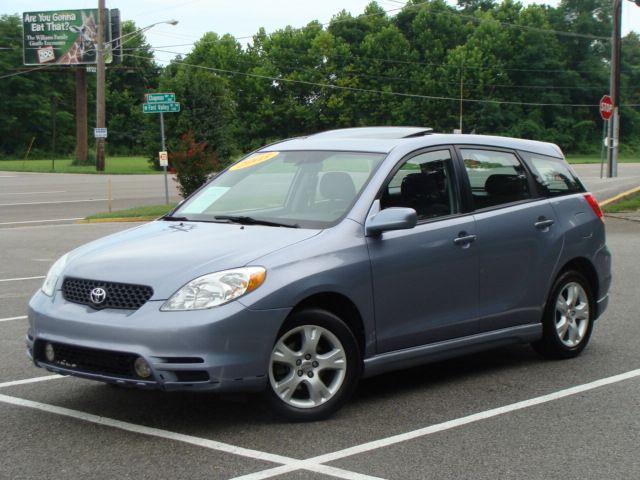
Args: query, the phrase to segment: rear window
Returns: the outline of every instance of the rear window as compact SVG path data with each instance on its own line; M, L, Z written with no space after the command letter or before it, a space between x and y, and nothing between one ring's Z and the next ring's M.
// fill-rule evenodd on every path
M519 152L528 163L534 175L535 180L541 191L546 196L557 196L585 192L585 188L566 162L562 159L537 154L529 152Z

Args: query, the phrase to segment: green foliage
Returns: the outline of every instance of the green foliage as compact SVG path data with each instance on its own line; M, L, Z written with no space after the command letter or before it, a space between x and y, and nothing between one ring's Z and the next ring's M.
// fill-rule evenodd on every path
M189 131L181 136L180 141L176 149L169 152L170 163L172 167L176 172L176 180L179 184L179 190L184 199L205 183L209 175L216 170L219 165L217 158L208 148L207 141L197 142L193 132Z
M122 219L151 220L164 215L174 208L176 204L172 203L167 204L148 205L121 210L100 213L88 216L85 220L118 219Z
M78 165L74 159L68 158L42 159L34 159L30 158L26 160L0 160L0 171L48 172L65 173L103 173L96 171L95 165ZM155 172L150 168L144 157L127 156L125 157L106 157L104 174L150 174Z
M529 5L513 0L459 0L455 6L445 0L411 0L392 16L374 1L360 14L339 11L326 27L315 21L301 28L286 27L270 33L261 28L246 47L230 36L207 32L184 57L180 56L162 70L154 63L151 49L132 21L123 24L127 53L121 66L107 69L107 118L110 153L145 152L155 165L160 143L158 115L145 115L140 111L144 93L152 91L173 91L182 106L181 113L164 115L168 150L181 150L180 135L187 131L207 145L207 150L224 166L241 153L278 139L308 134L327 129L367 125L413 125L433 127L437 131L450 132L461 124L464 132L525 137L558 143L565 152L600 152L602 124L596 103L608 91L611 17L611 0L561 0L558 6ZM0 96L0 155L23 156L32 138L36 137L33 155L44 155L53 150L70 154L74 146L73 102L74 98L73 74L42 71L0 79L4 94ZM634 105L640 104L640 37L633 32L622 40L621 115L621 152L631 155L640 151L640 112ZM0 77L17 69L21 61L21 37L19 17L0 17L0 35L13 48L0 51ZM94 86L90 83L89 92L92 103Z

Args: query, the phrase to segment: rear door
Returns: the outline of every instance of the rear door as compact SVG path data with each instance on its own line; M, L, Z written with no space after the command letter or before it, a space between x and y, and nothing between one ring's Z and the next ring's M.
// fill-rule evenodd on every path
M562 248L562 237L556 214L547 199L537 195L531 176L514 151L472 147L460 147L458 151L466 170L470 187L470 201L473 206L477 233L476 247L479 258L479 314L482 319L478 324L479 331L495 330L540 321L545 297L549 286L550 278Z

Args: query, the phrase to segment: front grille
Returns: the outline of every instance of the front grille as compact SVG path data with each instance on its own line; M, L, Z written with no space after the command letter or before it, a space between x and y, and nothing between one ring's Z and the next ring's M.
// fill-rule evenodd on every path
M55 354L55 358L53 362L46 360L44 353L44 348L45 342L38 340L35 350L35 354L36 360L46 363L81 372L100 374L117 377L132 378L137 378L134 369L134 362L137 356L129 353L118 352L81 347L58 343L52 343Z
M72 278L65 278L62 287L63 295L66 301L90 306L96 309L102 309L107 308L137 310L149 300L153 294L153 289L148 286L109 282ZM92 299L91 292L98 288L103 289L106 294L102 302L96 302L96 298Z

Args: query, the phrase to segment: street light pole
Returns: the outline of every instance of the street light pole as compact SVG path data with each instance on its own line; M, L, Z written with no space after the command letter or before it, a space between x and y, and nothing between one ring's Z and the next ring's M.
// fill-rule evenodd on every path
M104 57L105 25L106 20L105 9L105 0L98 0L98 15L99 17L97 35L96 64L96 71L97 75L96 80L96 128L105 128L106 119L105 94L105 64ZM105 167L105 139L99 136L96 140L96 171L104 171Z

